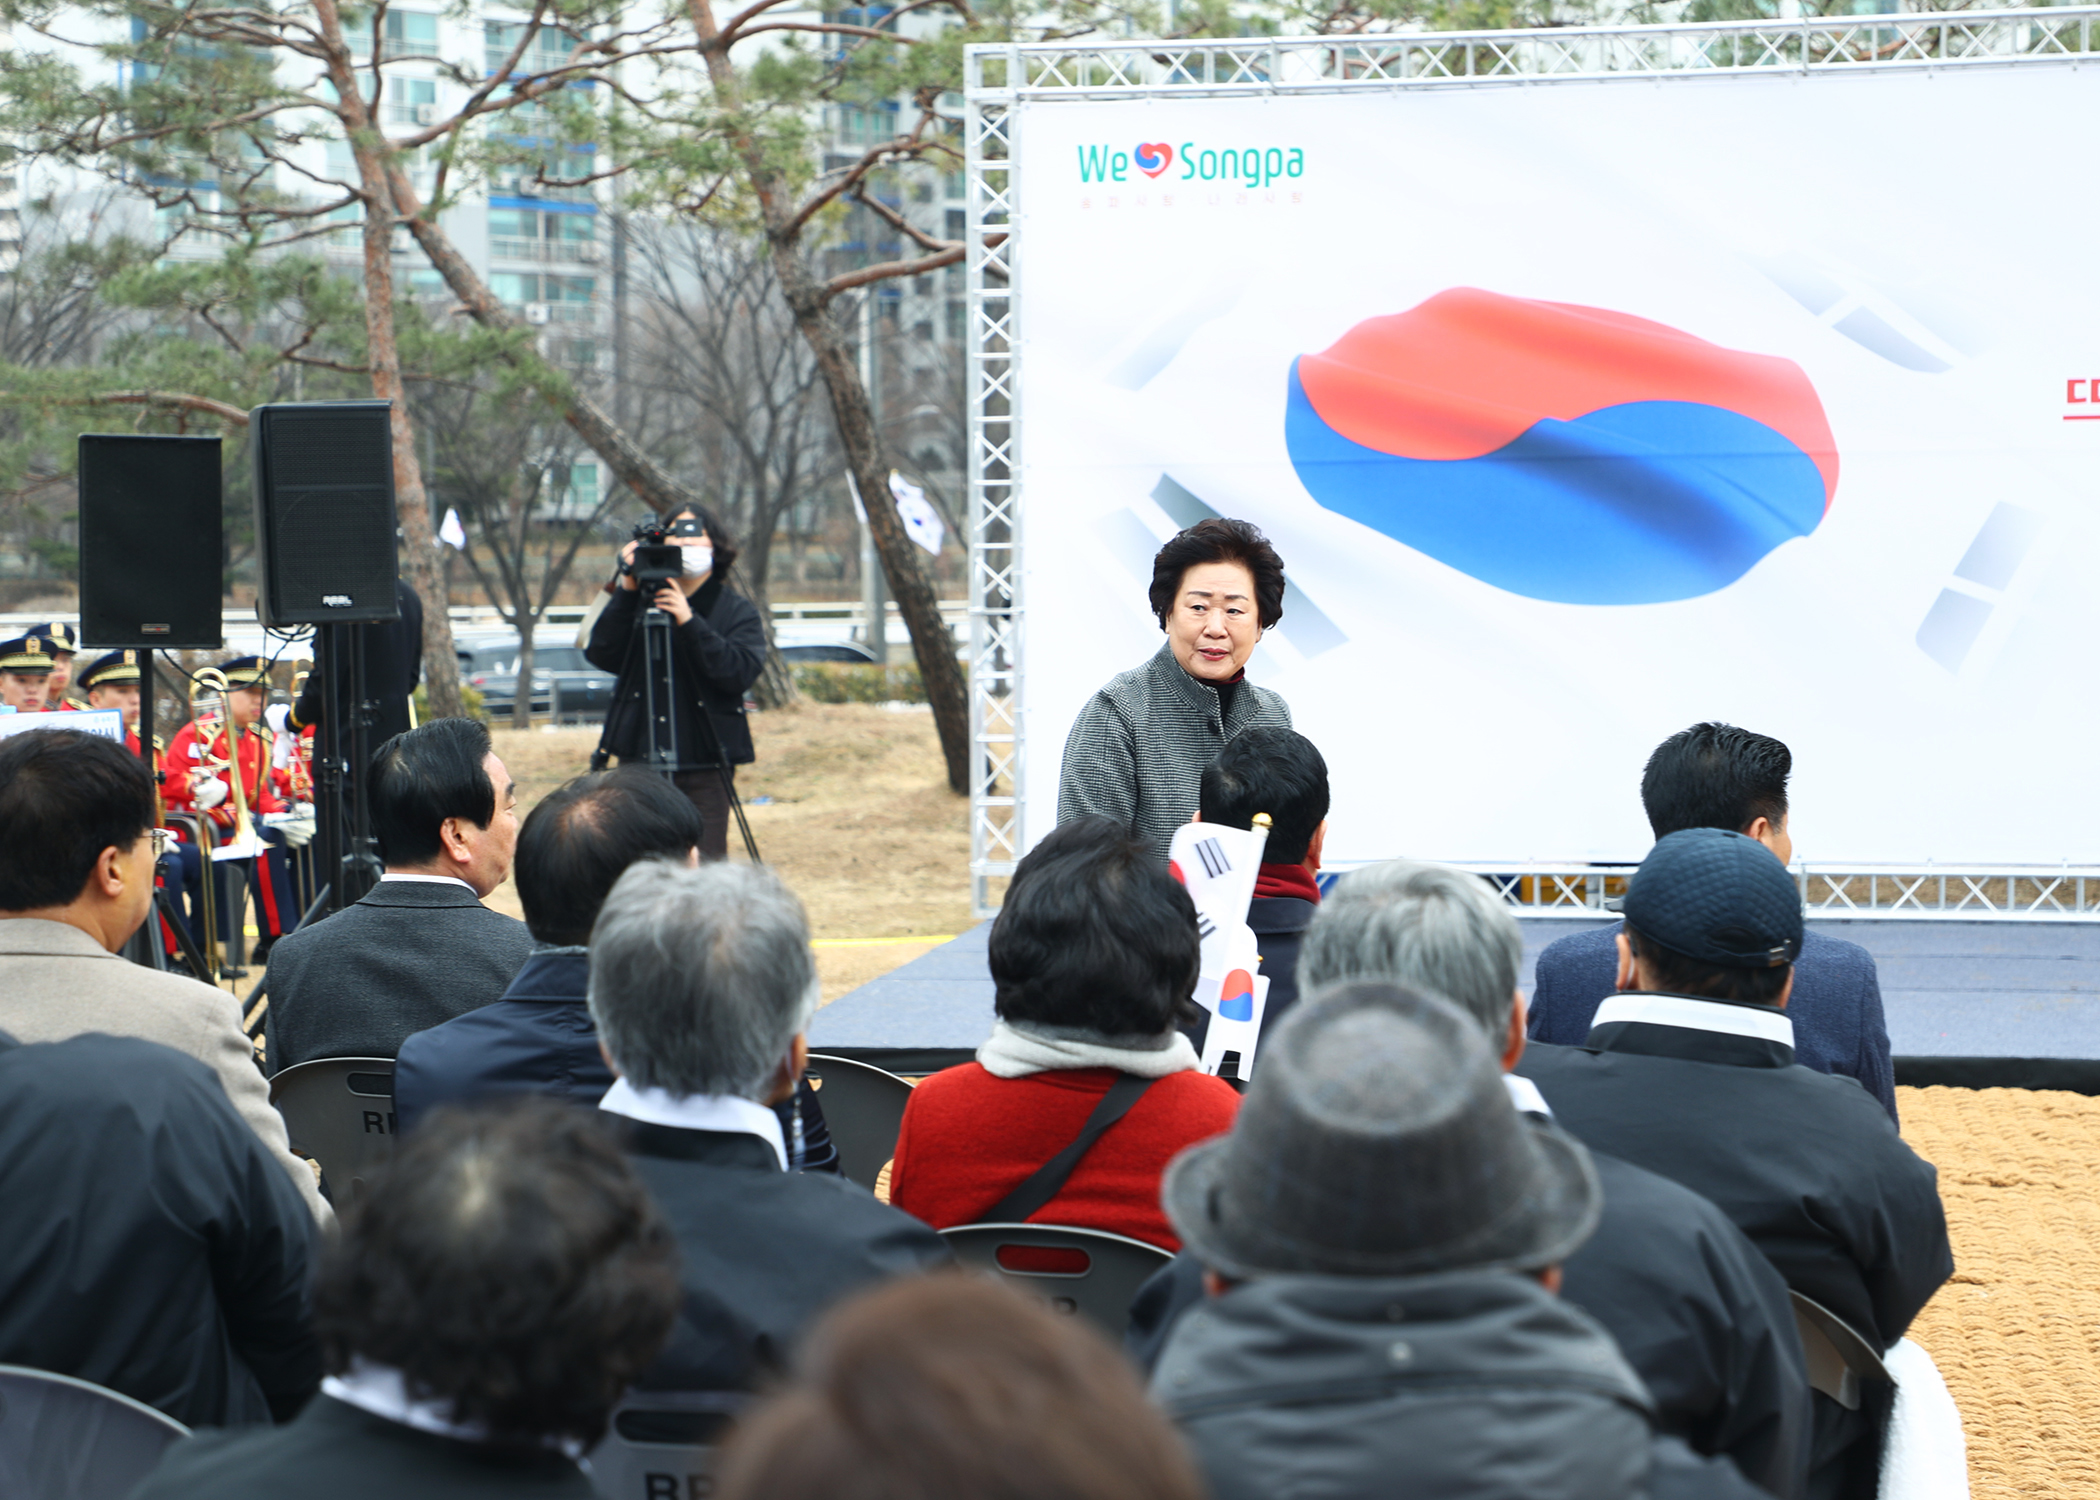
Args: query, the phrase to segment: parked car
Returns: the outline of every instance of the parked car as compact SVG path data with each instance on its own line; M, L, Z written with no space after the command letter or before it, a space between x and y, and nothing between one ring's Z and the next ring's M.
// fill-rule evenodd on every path
M837 641L820 644L806 644L780 645L778 649L782 659L790 663L814 662L870 665L875 663L876 657L871 649L857 642Z
M534 717L558 714L563 722L598 722L604 718L614 697L615 677L589 664L574 642L573 630L546 631L536 637L530 704ZM521 644L516 636L491 642L479 642L460 650L462 679L482 694L484 709L493 720L510 716L514 709Z

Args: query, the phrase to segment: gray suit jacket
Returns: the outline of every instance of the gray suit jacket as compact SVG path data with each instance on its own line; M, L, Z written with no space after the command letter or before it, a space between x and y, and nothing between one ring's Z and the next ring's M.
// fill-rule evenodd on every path
M359 902L316 924L280 939L270 953L265 1059L272 1076L301 1062L330 1057L395 1057L404 1038L498 999L530 955L533 941L525 924L483 906L471 889L457 882L382 881Z
M269 1102L268 1087L255 1061L254 1049L242 1029L238 1004L228 992L189 978L145 968L110 953L85 932L64 922L26 918L0 918L0 1030L24 1043L58 1042L92 1031L155 1042L191 1056L213 1070L237 1112L285 1168L318 1220L332 1224L334 1214L320 1195L312 1166L291 1152L284 1122Z

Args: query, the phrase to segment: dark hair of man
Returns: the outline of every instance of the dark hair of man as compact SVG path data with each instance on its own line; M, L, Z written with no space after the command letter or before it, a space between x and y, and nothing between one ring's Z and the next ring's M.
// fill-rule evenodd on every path
M1201 959L1194 906L1185 889L1164 870L1146 847L1110 818L1088 816L1059 825L1019 863L989 938L989 968L995 983L995 1011L1003 1020L1085 1029L1112 1036L1156 1036L1196 1015L1192 995Z
M541 944L583 947L612 886L632 863L649 858L683 860L702 841L703 822L693 802L657 772L633 766L577 777L546 796L528 815L519 834L513 875L528 927Z
M1081 1319L1064 1318L986 1278L940 1275L893 1281L838 1307L810 1335L799 1381L754 1410L739 1426L723 1456L718 1500L909 1500L951 1496L982 1500L1196 1500L1203 1488L1178 1432L1147 1398L1131 1365Z
M1738 968L1719 966L1683 955L1641 935L1628 924L1625 929L1635 956L1644 962L1649 978L1658 991L1770 1007L1777 1004L1792 968L1785 964L1760 968Z
M597 1116L554 1100L530 1098L494 1107L440 1110L368 1177L366 1191L341 1214L342 1235L323 1252L315 1289L315 1326L329 1371L341 1374L358 1358L400 1370L411 1396L450 1404L452 1421L481 1427L493 1442L525 1444L568 1438L590 1444L603 1434L613 1405L660 1351L682 1301L675 1239L643 1183Z
M153 781L139 758L112 740L80 731L40 729L22 732L0 742L0 911L19 912L66 905L79 898L104 850L113 847L128 851L155 825Z
M1318 749L1306 738L1286 728L1261 726L1247 729L1229 743L1200 777L1199 812L1202 821L1243 829L1251 828L1254 814L1269 813L1272 823L1263 858L1265 863L1298 864L1305 860L1313 835L1330 808L1328 769Z
M1177 534L1156 553L1148 600L1163 630L1167 626L1189 568L1213 563L1235 563L1247 568L1252 576L1259 623L1266 630L1281 620L1285 588L1284 563L1263 533L1248 521L1210 517Z
M460 817L485 830L495 816L497 792L483 764L493 745L487 725L469 718L442 718L390 738L373 753L366 779L373 827L382 859L389 865L420 865L435 859L442 850L441 827L446 818Z
M1641 795L1655 839L1689 828L1712 827L1744 834L1760 816L1778 825L1788 814L1787 781L1791 771L1791 753L1785 744L1774 738L1718 722L1704 722L1669 737L1651 755L1642 774Z

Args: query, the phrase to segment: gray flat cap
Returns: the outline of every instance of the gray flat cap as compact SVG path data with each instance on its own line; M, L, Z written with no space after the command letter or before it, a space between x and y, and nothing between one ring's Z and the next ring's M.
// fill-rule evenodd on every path
M1271 1036L1233 1131L1181 1153L1164 1174L1162 1197L1167 1215L1189 1248L1208 1268L1242 1279L1271 1274L1397 1276L1463 1269L1536 1270L1560 1262L1591 1234L1602 1198L1586 1149L1557 1130L1530 1125L1515 1112L1479 1025L1447 1001L1384 983L1356 982L1304 999Z

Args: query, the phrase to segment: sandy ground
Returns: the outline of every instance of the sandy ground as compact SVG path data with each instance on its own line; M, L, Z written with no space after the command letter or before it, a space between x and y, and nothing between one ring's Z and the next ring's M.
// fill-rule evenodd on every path
M1938 1169L1958 1269L1914 1324L1910 1336L1934 1356L1963 1414L1975 1500L2038 1496L2064 1500L2100 1494L2100 1197L2092 1170L2100 1157L2100 1099L2056 1091L1898 1089L1905 1139Z
M947 790L931 715L923 710L896 713L873 705L807 705L752 717L757 762L740 770L736 783L762 857L782 874L808 907L826 1002L908 960L973 924L969 909L967 802ZM598 734L595 727L529 731L497 730L495 747L518 784L521 813L561 782L584 771ZM522 916L511 883L488 898L495 908ZM732 857L743 857L735 832L731 832Z

